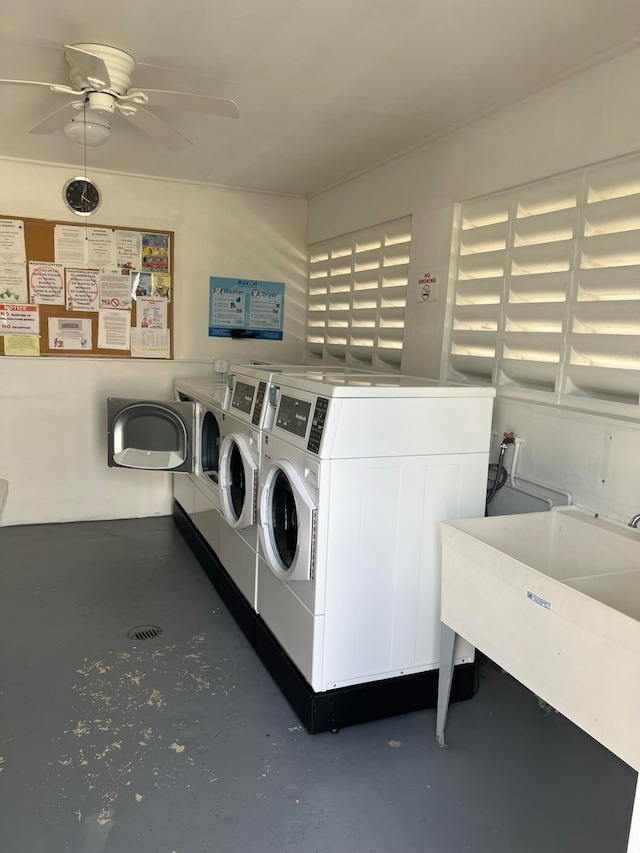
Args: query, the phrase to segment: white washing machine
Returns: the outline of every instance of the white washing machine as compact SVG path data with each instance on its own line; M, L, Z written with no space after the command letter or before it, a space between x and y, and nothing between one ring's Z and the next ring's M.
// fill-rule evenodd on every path
M320 692L439 668L439 521L484 514L494 388L447 388L434 382L404 376L327 376L321 384L300 376L282 376L278 381L276 415L272 426L265 430L261 451L259 487L259 540L257 600L258 614L313 691ZM474 650L464 642L456 650L456 663L472 662Z
M221 516L218 555L222 564L238 589L254 610L256 606L257 546L256 506L261 432L259 425L266 392L266 381L249 377L245 380L230 374L223 409L222 431L220 451L219 479Z
M221 501L219 483L219 462L222 431L223 402L226 389L226 383L211 383L206 380L185 379L175 381L176 396L182 400L186 399L194 402L196 409L196 426L195 445L197 449L194 464L194 473L190 475L174 474L174 497L186 509L183 502L186 487L183 478L190 477L192 481L192 490L193 498L190 516L195 526L216 555L220 555Z
M229 371L225 398L220 455L220 502L221 516L218 557L246 600L257 610L257 563L258 541L257 514L257 491L263 430L271 424L275 410L276 398L270 394L274 380L286 374L304 376L310 380L321 381L326 375L350 375L353 369L340 366L331 366L326 368L283 364L247 365L233 364ZM366 371L355 371L362 375Z

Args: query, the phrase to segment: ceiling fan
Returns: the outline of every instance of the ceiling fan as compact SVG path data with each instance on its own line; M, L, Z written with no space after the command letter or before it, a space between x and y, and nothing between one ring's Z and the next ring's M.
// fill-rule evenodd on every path
M131 76L136 64L135 59L124 51L113 47L91 43L64 45L66 59L70 67L69 74L71 85L24 80L0 80L0 84L16 84L48 87L52 92L75 98L54 111L29 130L30 133L49 134L63 129L69 138L81 145L93 147L103 144L110 138L112 121L115 115L121 116L170 150L175 151L190 147L191 141L175 130L153 111L154 107L164 107L195 111L223 117L237 118L239 113L236 103L228 99L192 93L150 89L131 89Z

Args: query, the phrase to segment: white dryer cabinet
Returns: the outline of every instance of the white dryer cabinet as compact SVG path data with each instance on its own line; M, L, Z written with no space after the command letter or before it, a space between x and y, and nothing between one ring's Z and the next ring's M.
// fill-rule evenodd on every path
M316 697L325 694L328 703L359 695L385 709L384 692L422 696L426 707L439 664L440 521L482 515L484 510L494 389L488 388L456 388L409 376L324 376L321 382L312 377L285 375L274 381L275 416L265 431L261 455L258 511L260 542L258 557L258 625ZM474 648L460 642L455 663L473 668Z
M233 392L226 401L221 452L221 489L232 480L223 472L225 453L243 430L248 437L257 429L259 453L254 470L243 475L245 484L257 475L257 524L235 530L230 523L222 529L247 546L247 572L256 565L255 606L237 581L238 560L229 558L222 547L218 582L229 579L235 610L249 627L246 631L260 657L311 733L435 705L439 659L440 544L439 523L445 519L479 516L484 514L494 389L453 387L416 377L308 370L283 371L266 377L232 376ZM474 647L462 641L457 650L453 698L468 698L474 693ZM252 409L247 387L261 382L270 387L255 395ZM196 549L190 525L180 518L180 529ZM254 400L259 400L269 417L256 413ZM257 526L255 545L245 537Z

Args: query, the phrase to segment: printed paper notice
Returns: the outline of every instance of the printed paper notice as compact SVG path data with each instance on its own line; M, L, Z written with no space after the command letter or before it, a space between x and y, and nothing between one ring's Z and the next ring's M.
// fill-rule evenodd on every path
M142 247L142 235L138 232L117 230L116 233L116 266L129 269L139 269L141 265Z
M86 228L87 253L86 260L87 266L97 268L112 268L116 263L116 239L115 230L110 228L90 227Z
M92 350L92 325L90 319L67 317L49 317L48 322L49 350Z
M140 297L151 296L152 284L152 274L149 272L135 271L131 271L131 295L134 300Z
M30 303L37 304L64 305L64 269L62 263L36 262L29 261L29 277Z
M24 234L24 224L23 220L4 219L0 219L0 263L5 264L26 264L26 254Z
M39 311L36 305L13 303L0 303L0 334L22 334L39 335Z
M17 265L0 265L0 301L14 301L27 302L29 301L27 285L27 279L26 268L24 264Z
M4 344L4 354L7 356L40 356L40 347L39 336L34 334L5 334L3 338Z
M130 338L131 329L129 312L116 309L105 308L99 310L98 335L98 348L105 349L130 350Z
M170 255L169 234L147 233L142 233L142 269L162 273L168 273L170 268Z
M132 302L130 278L130 271L127 269L111 269L107 270L102 270L100 276L100 308L131 309Z
M66 269L67 309L71 311L97 311L99 307L99 270Z
M171 302L171 276L167 274L157 273L153 273L151 276L151 290L148 295L158 298L166 298Z
M131 291L133 299L146 296L158 298L165 298L171 302L171 276L167 274L135 270L131 272Z
M142 328L133 328L131 331L131 353L132 357L148 358L170 358L170 332L168 329L160 330L154 330Z
M153 329L167 329L167 299L156 299L149 297L139 297L137 301L136 316L138 328Z
M54 242L55 258L56 262L61 264L66 267L82 267L86 265L86 243L85 226L55 225L54 230Z

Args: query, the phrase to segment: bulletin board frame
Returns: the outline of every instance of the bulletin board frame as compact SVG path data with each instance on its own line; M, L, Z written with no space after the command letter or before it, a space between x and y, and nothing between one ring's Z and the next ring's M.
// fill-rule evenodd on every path
M139 360L138 356L133 356L130 350L98 348L98 329L99 311L67 310L66 305L39 304L39 327L40 357L91 358L118 358ZM172 360L174 356L173 322L175 297L174 276L174 264L175 244L173 231L86 222L41 219L16 216L0 215L1 220L17 220L24 223L27 277L30 262L55 262L55 246L54 239L56 225L106 229L143 234L160 235L168 238L169 256L170 293L167 305L167 328L169 332L169 357L152 355L143 357L142 360ZM51 317L60 318L87 319L91 321L91 349L71 350L52 348L49 338L49 321ZM130 324L132 329L136 328L137 322L136 302L134 298L130 312ZM4 336L0 334L0 356L5 356Z

